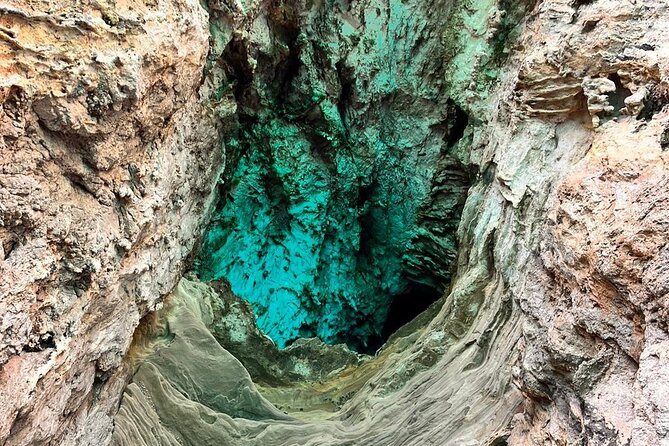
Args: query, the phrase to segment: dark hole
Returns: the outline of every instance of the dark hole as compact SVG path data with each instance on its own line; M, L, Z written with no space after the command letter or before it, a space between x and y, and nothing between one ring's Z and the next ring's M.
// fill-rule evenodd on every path
M16 86L12 86L8 93L7 98L3 104L3 108L6 115L7 115L14 120L18 120L22 114L22 109L26 102L25 100L26 96L23 90Z
M98 400L106 382L107 378L104 374L100 374L99 371L96 371L96 375L92 387L93 397L96 402Z
M341 91L337 103L337 108L343 124L346 125L346 110L351 100L353 90L352 87L352 79L353 71L350 67L346 67L342 61L336 62L336 68L337 74L341 88Z
M373 234L374 222L374 218L369 209L368 211L359 216L358 220L361 229L359 236L359 249L358 254L359 260L365 260L369 258L372 252L371 249L374 242Z
M282 63L277 66L275 76L279 87L277 102L286 106L290 105L284 102L290 99L288 97L292 90L291 88L293 81L297 76L302 65L300 58L300 50L293 41L289 45L289 52L286 59Z
M584 24L582 30L583 33L588 33L595 29L596 26L599 22L599 20L586 20Z
M53 333L49 332L40 340L39 345L40 349L43 350L50 348L54 349L57 347L56 346Z
M491 444L491 446L508 446L508 443L506 435L505 437L498 438L494 440Z
M590 4L594 2L594 0L574 0L573 4L576 9L577 9L583 6Z
M10 255L12 251L16 248L17 244L17 242L13 240L8 240L10 241L5 242L3 247L4 253L4 259L7 259Z
M669 127L665 128L660 138L660 145L663 151L667 151L669 148Z
M632 94L628 89L623 86L620 77L617 73L613 73L608 76L608 79L614 82L616 87L615 91L608 94L608 101L610 105L614 107L613 114L615 116L619 116L620 112L625 105L624 100Z
M290 206L290 198L284 188L283 183L275 171L271 170L267 174L261 176L261 182L266 195L272 204L271 208L272 212L272 223L270 226L268 236L277 240L283 240L284 233L290 224L291 216L288 210Z
M55 343L54 334L50 332L45 333L36 344L34 342L23 347L23 352L38 352L43 351L47 349L55 349L56 347Z
M253 71L248 62L248 55L246 47L241 39L232 39L223 52L222 59L227 65L228 76L235 81L234 92L235 98L240 102L246 90L251 84L253 80Z
M311 146L311 153L314 158L318 160L331 171L335 171L335 167L334 152L331 141L316 132L309 135Z
M371 200L377 186L376 181L372 181L372 183L368 185L364 185L360 187L358 193L357 208L361 208L367 203Z
M448 116L446 142L448 148L455 146L459 140L463 137L467 126L468 126L469 120L467 113L453 101L449 99L448 104Z
M119 24L119 17L114 14L110 14L109 11L103 11L102 14L102 19L108 26L113 27Z
M405 293L394 297L390 306L385 324L382 331L382 337L385 341L395 332L400 328L411 321L441 297L441 292L434 288L423 284L413 282L408 287Z

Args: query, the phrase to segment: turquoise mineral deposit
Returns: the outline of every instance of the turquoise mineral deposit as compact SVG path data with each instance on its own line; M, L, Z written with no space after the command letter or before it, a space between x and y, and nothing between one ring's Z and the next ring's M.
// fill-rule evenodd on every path
M343 14L340 2L328 1L311 7L308 13L292 14L288 5L281 16L256 23L247 43L231 40L214 63L226 78L218 98L233 94L238 110L227 134L228 182L221 184L219 203L200 249L196 269L202 280L228 279L235 293L252 304L259 327L281 347L300 337L318 337L329 343L345 343L359 351L373 352L387 334L387 314L396 298L425 300L415 290L433 299L446 289L455 257L458 222L470 179L458 153L460 140L471 136L468 116L450 97L467 100L465 92L452 93L446 85L459 85L472 69L470 60L461 62L463 73L444 68L456 45L469 45L473 56L487 47L456 34L434 35L433 31L454 20L447 11L429 11L423 2L393 0L373 3L356 14ZM457 19L478 23L496 12L486 8ZM480 54L479 61L494 55Z

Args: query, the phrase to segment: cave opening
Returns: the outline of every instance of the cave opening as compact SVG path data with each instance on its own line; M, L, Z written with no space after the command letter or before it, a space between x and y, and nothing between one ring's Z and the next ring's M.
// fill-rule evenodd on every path
M398 330L405 325L409 323L426 310L442 296L442 292L429 285L416 282L410 282L405 292L401 294L394 296L391 302L381 334L382 343L384 343Z
M223 68L223 76L236 106L232 126L225 139L227 162L218 200L193 268L201 281L229 280L233 294L251 304L258 328L282 349L303 338L318 338L328 344L345 344L359 353L375 353L392 334L428 308L448 285L457 249L457 229L471 180L458 154L470 136L470 116L448 94L438 75L425 84L421 74L427 69L443 76L430 59L399 58L402 45L386 41L370 53L368 45L387 39L382 29L369 30L369 38L332 32L349 26L345 18L326 10L310 18L314 23L301 22L299 16L278 11L267 15L267 30L274 37L263 44L236 36L229 42L217 63ZM395 11L408 31L414 24L413 13L399 5ZM424 42L419 34L401 37L439 51L440 39Z
M625 106L625 99L631 95L631 91L623 85L622 81L618 73L611 73L608 77L615 85L616 89L614 91L607 94L608 99L608 103L613 106L613 110L611 114L614 117L620 116L621 111Z

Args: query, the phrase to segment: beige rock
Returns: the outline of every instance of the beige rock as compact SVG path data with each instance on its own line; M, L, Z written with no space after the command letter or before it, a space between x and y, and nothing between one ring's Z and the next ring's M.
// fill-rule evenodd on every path
M216 125L199 94L208 43L207 16L196 1L118 1L113 4L29 1L5 1L0 7L0 205L0 361L0 443L8 445L66 444L105 444L111 436L111 414L115 411L126 377L122 361L140 317L156 307L181 274L184 260L199 230L221 160Z
M647 97L649 92L645 87L641 87L633 94L627 97L624 101L628 114L635 117L639 115L643 109Z

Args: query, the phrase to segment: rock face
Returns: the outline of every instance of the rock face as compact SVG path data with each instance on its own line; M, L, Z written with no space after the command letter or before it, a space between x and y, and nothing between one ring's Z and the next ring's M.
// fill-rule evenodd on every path
M206 64L206 15L195 3L120 4L39 13L38 3L3 8L1 35L9 57L2 64L7 84L0 127L4 142L0 197L4 259L0 279L3 325L0 438L7 444L141 444L328 445L557 445L562 444L669 445L668 225L669 71L669 9L665 1L555 0L516 2L490 0L365 2L209 2L211 53ZM139 317L156 307L184 270L185 260L209 210L209 193L221 162L216 124L221 125L232 163L223 178L233 178L232 199L219 205L203 250L208 255L225 218L245 216L255 224L223 239L254 241L281 222L286 240L314 240L317 226L288 225L297 200L319 189L310 179L344 177L325 168L349 162L355 183L343 203L357 202L364 185L358 155L370 155L378 172L393 155L374 148L383 113L394 122L385 129L400 129L439 161L432 136L448 136L459 113L466 113L469 124L449 154L473 173L458 227L456 268L447 293L420 317L394 334L376 356L360 356L310 340L280 351L254 327L248 306L236 300L225 286L183 279L167 298L165 307L143 320L129 355L121 362ZM362 15L377 37L393 35L413 52L417 29L432 50L442 41L443 70L391 58L402 49L381 53L392 63L370 59L384 67L406 67L401 79L423 80L436 108L421 123L443 122L440 127L404 129L400 109L415 118L419 87L376 103L370 95L385 77L353 56L365 48L342 33ZM442 277L424 257L437 251L410 244L401 263L405 276ZM353 208L351 230L335 233L344 252L360 246L341 237L361 234L358 218L364 205ZM312 148L331 147L333 156L349 144L361 152L317 164ZM351 83L344 113L336 106L346 83L333 77L340 71L370 85ZM279 68L292 59L293 68L286 97L268 87L287 74ZM401 167L433 189L440 171L439 163L426 173ZM120 405L111 439L109 414L115 410L128 371L135 372ZM387 183L379 177L366 201L377 206ZM422 210L439 209L440 197L430 192L418 201ZM276 185L286 186L290 200L267 201ZM26 19L50 45L31 43ZM412 209L414 229L435 230ZM101 53L100 60L68 54L74 49ZM71 91L86 73L98 80ZM391 244L376 247L376 255L398 252ZM326 145L312 146L317 135L333 137ZM272 172L281 177L260 185L260 178ZM361 145L365 119L373 131ZM47 49L55 55L44 61L36 56ZM353 27L352 35L366 35L365 27ZM67 45L56 38L71 31ZM267 256L269 247L249 247ZM370 256L371 262L398 262Z
M204 280L227 278L235 293L253 304L259 326L282 347L299 337L318 336L326 342L344 342L361 351L374 351L379 347L388 309L394 296L421 293L439 296L447 286L456 252L456 229L470 180L457 157L456 144L465 132L468 116L449 99L443 63L448 47L436 35L449 18L452 1L394 1L386 2L275 2L251 16L229 41L216 64L223 67L229 91L238 105L236 127L225 136L232 159L240 158L223 182L220 203L201 249L199 273Z
M587 439L603 443L615 439L620 444L665 444L668 440L663 419L669 407L666 402L666 361L667 265L666 261L667 197L661 184L667 180L667 155L660 145L669 117L663 113L648 122L629 119L605 124L593 137L588 153L560 182L539 246L544 279L539 287L524 295L521 306L526 309L522 366L519 376L527 394L541 401L535 408L531 431L522 433L540 441L566 439L575 443ZM546 405L547 396L554 403Z
M208 19L197 1L177 1L94 3L11 1L0 4L0 103L0 366L0 443L10 445L67 444L106 444L110 439L113 415L127 376L122 362L140 318L160 305L162 296L171 290L182 273L210 202L211 189L222 161L217 128L210 105L198 96L208 47Z

